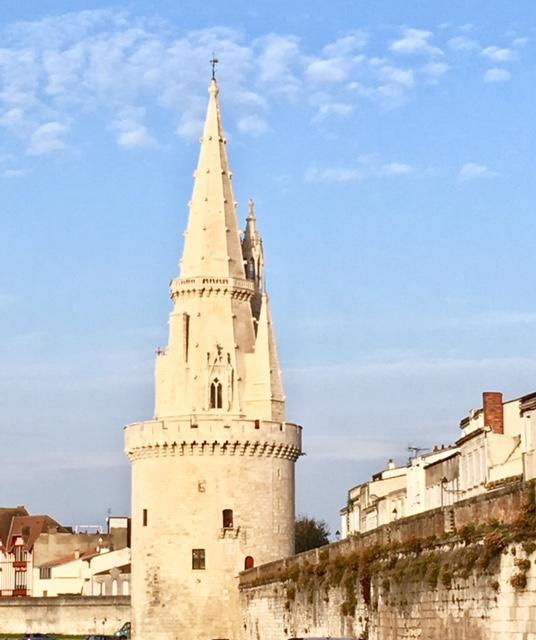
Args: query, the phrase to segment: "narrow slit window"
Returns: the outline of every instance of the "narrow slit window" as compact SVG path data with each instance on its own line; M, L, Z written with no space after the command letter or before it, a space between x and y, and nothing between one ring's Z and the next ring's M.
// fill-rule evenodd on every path
M190 318L190 317L187 313L183 313L182 319L183 321L183 358L184 362L188 363L189 345Z
M255 280L256 276L255 265L254 259L252 258L251 257L248 263L248 278L252 280Z
M205 549L192 549L192 570L205 570L206 566L205 561Z
M232 529L234 525L233 522L233 510L231 509L224 509L222 512L223 528L226 529Z
M143 526L146 527L148 523L148 511L147 509L143 509L142 518Z

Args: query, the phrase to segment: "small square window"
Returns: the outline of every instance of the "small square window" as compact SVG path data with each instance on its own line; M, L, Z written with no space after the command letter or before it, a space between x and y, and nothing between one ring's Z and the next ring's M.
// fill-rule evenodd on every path
M192 570L203 570L206 568L205 561L205 549L192 549Z
M49 567L40 567L39 571L40 575L40 579L44 580L45 579L51 579L51 568Z

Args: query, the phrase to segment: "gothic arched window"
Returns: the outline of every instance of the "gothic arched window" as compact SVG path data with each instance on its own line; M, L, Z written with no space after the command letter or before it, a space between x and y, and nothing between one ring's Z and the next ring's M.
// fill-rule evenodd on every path
M223 388L221 382L216 377L210 387L210 409L221 409L223 406Z

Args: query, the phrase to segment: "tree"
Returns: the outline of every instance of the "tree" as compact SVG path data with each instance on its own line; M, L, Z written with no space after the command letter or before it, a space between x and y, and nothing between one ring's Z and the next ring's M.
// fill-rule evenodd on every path
M295 552L299 553L328 544L330 532L328 526L325 521L305 516L298 516L295 523Z

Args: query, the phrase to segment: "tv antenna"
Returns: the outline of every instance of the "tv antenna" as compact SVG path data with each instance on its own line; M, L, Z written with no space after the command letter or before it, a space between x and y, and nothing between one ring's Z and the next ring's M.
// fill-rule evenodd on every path
M409 459L410 461L414 458L418 457L421 453L426 451L428 449L419 447L408 445L407 449L410 453Z

